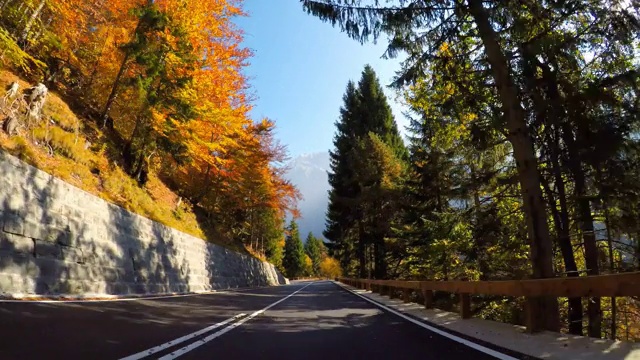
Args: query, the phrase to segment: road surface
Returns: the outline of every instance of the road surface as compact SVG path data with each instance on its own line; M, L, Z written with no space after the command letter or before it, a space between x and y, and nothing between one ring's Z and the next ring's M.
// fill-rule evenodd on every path
M45 303L0 302L0 359L164 359L305 359L469 359L480 360L510 357L482 347L475 349L458 341L431 331L370 303L330 281L296 283L291 285L211 294L124 301Z

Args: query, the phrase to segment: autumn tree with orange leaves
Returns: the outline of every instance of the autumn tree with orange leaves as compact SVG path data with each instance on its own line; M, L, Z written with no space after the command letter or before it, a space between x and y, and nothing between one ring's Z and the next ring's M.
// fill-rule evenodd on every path
M98 0L90 2L82 0L0 0L0 25L25 52L46 64L46 68L28 75L35 81L41 81L77 102L71 105L87 118L93 120L105 142L110 145L113 160L143 187L149 173L156 174L184 200L189 201L202 215L202 220L215 236L241 240L250 249L277 259L283 244L283 222L287 212L297 216L296 203L300 196L296 188L284 178L287 151L273 136L275 122L265 119L255 122L249 117L251 102L247 80L241 72L252 52L241 45L243 34L232 22L234 17L244 16L241 0L188 1L184 0Z

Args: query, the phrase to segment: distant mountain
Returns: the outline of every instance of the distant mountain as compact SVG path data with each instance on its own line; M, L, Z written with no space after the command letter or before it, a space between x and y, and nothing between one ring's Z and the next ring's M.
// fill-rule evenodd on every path
M301 236L304 240L310 230L316 236L321 238L325 223L325 214L328 203L328 194L329 186L327 173L330 163L328 151L300 155L292 159L289 164L290 168L287 177L300 191L304 198L298 205L302 216L298 221Z

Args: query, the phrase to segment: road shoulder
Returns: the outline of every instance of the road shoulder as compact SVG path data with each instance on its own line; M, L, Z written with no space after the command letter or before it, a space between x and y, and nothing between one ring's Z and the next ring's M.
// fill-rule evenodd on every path
M415 303L404 303L403 301L356 288L339 282L334 282L344 289L383 305L400 313L461 337L477 339L479 343L492 344L499 348L506 349L512 352L539 359L562 360L566 359L603 360L640 360L640 344L602 339L591 339L586 337L548 332L543 332L535 334L527 334L523 326L520 326L473 318L464 320L457 314L435 309L425 309L422 305Z

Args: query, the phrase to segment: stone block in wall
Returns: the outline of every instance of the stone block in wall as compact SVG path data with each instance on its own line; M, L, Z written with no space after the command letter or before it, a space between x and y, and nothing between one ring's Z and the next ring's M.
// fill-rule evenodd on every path
M79 295L85 293L84 281L62 279L54 277L43 277L36 280L36 290L35 290L37 294L52 294L50 295L59 294Z
M0 294L6 294L10 295L17 294L35 294L35 281L31 278L26 277L19 275L8 273L1 272L0 275Z
M53 258L49 257L44 257L40 258L35 258L33 261L38 270L38 278L61 278L63 277L68 278L69 274L69 269L66 264L58 259Z
M104 281L94 281L88 280L90 281L82 281L83 287L86 295L87 294L98 294L96 295L105 294L109 294L108 289L108 284Z
M79 248L66 246L61 246L61 259L67 262L72 262L80 264L85 264L85 259L83 251Z
M60 245L50 242L42 240L37 240L36 238L35 243L35 254L36 258L42 257L46 257L60 259L61 257L61 252Z
M106 267L97 267L96 269L99 274L99 279L108 282L115 282L120 280L122 281L126 281L124 274L126 273L123 270L114 268Z
M49 242L54 243L59 243L65 245L70 245L72 242L73 235L69 232L65 230L54 227L50 225L44 225L36 223L30 221L24 222L24 230L23 232L24 236L35 239Z
M2 256L2 268L0 272L7 274L11 274L23 277L25 279L34 278L40 275L40 271L35 262L35 258L29 254L14 253L2 252L0 256Z
M116 295L120 295L135 294L133 290L134 286L128 283L118 282L108 282L110 283L106 283L106 288L105 293L110 294Z
M12 212L4 212L3 219L4 217L3 226L3 231L9 233L19 235L23 235L25 226L25 219L19 215Z
M0 251L5 252L25 254L33 254L34 248L34 241L30 238L0 231Z

